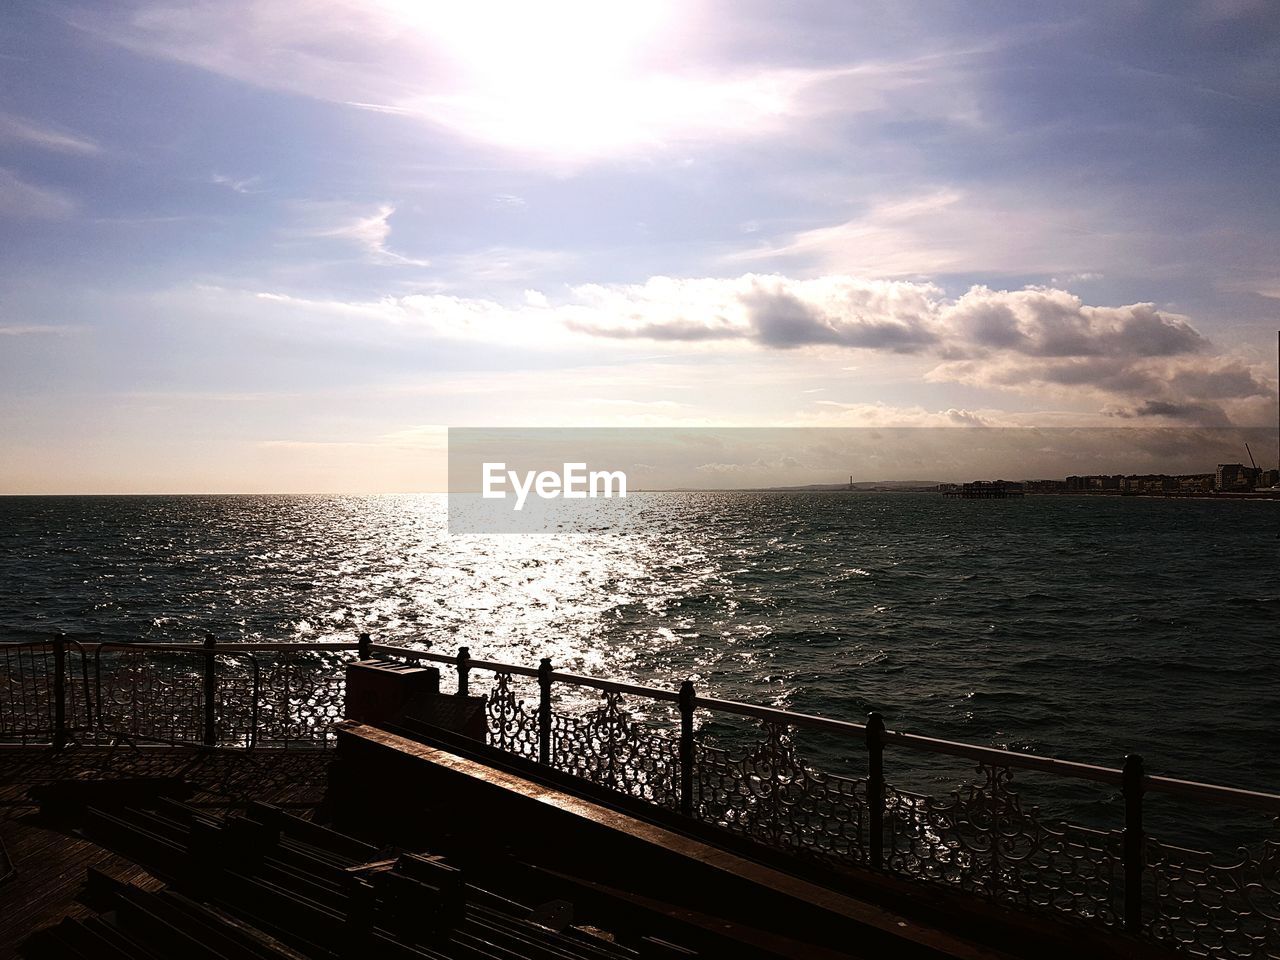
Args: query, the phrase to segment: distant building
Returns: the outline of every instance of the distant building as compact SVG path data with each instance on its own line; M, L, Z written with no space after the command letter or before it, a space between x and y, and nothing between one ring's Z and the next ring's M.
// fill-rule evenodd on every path
M1262 471L1236 463L1234 464L1218 464L1215 476L1215 489L1219 491L1243 491L1252 490L1257 485Z
M1023 490L1029 494L1050 494L1065 493L1068 489L1066 480L1027 480L1023 482Z
M1122 478L1120 488L1122 493L1133 495L1147 495L1160 494L1178 489L1178 479L1167 475L1131 475Z
M1215 486L1215 474L1196 474L1194 475L1182 475L1177 477L1179 492L1211 492Z
M1120 492L1123 479L1121 475L1092 475L1088 476L1070 476L1066 478L1067 489L1072 492Z

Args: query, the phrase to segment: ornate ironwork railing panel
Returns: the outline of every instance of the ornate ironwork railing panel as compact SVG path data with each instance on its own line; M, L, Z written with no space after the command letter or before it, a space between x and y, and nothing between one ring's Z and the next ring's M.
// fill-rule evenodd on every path
M58 667L61 660L62 714L62 733L82 736L92 723L92 705L85 652L81 645L72 641L6 643L0 647L0 739L22 743L51 742L58 734Z
M868 812L866 780L822 773L801 759L796 748L793 733L785 725L763 721L760 739L740 751L698 743L695 755L697 791L696 812L699 818L766 844L826 860L860 863L868 860L867 835Z
M887 849L886 866L893 872L916 879L937 882L992 900L1028 909L1045 909L1114 926L1121 916L1121 868L1120 835L1041 818L1037 807L1024 807L1008 767L982 763L977 766L978 777L941 799L886 786L885 822Z
M258 697L257 744L271 747L312 746L327 747L333 744L332 725L343 718L345 701L345 664L348 658L339 653L330 653L300 648L296 651L279 649L257 654L260 676Z
M537 702L526 700L521 685L510 672L498 672L493 675L493 680L485 700L485 714L490 746L533 760L538 760L539 740Z
M200 744L204 739L204 653L198 650L146 649L134 644L101 644L94 657L96 728L100 736L113 740Z
M1160 841L1143 830L1143 794L1155 791L1193 802L1238 805L1280 815L1280 796L1146 775L1139 757L1129 756L1122 771L888 731L876 714L864 725L703 697L687 681L678 693L554 671L546 659L538 669L470 659L465 647L456 656L378 648L362 637L360 655L399 655L449 666L460 694L481 695L489 745L582 778L598 786L700 819L760 843L835 865L860 865L1013 906L1128 931L1209 960L1280 956L1280 836L1226 858ZM204 645L100 644L92 655L61 637L51 642L0 645L0 739L54 743L105 738L226 746L327 746L345 707L345 653L357 645L218 644L210 638ZM1125 819L1110 831L1047 818L1023 797L1028 785L1014 773L1103 784L1113 800L1119 787ZM886 748L964 759L978 774L943 796L908 789L885 776ZM842 771L865 764L866 777L821 769L815 758ZM697 723L695 717L729 717L736 725ZM896 768L904 778L921 772Z
M145 741L177 745L192 744L245 747L253 746L258 735L259 667L253 656L245 652L217 653L211 648L164 646L141 644L99 644L94 656L94 736L107 741Z
M614 691L601 691L600 703L595 709L577 716L553 710L550 734L550 764L556 768L608 789L670 809L679 809L680 758L678 740L633 717L623 702L622 694Z
M260 718L262 670L257 657L246 652L214 654L213 746L249 748L257 745L261 729Z
M1146 857L1153 909L1148 928L1149 935L1194 956L1225 960L1244 957L1280 958L1280 837L1268 837L1256 849L1240 848L1234 858L1221 863L1210 853L1161 843L1152 837L1146 840Z

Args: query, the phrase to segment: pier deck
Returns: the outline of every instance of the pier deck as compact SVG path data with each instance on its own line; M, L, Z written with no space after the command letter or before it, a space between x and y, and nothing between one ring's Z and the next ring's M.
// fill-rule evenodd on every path
M301 816L311 816L322 803L332 753L312 750L247 753L200 751L166 747L79 748L59 754L35 747L0 747L0 837L16 872L0 886L0 960L16 957L16 947L24 937L65 917L84 917L94 912L76 900L91 866L119 879L153 890L161 886L145 869L81 836L74 826L42 815L36 797L42 788L66 781L123 781L132 778L171 778L183 780L192 787L188 802L215 812L238 809L254 799L273 803Z

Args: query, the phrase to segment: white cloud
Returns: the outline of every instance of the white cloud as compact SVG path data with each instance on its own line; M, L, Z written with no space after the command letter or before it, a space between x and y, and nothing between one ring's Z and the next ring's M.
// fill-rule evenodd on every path
M260 177L236 178L217 173L211 175L211 182L216 185L223 186L236 193L245 194L257 192L255 189L260 182Z
M41 148L57 152L85 155L98 155L102 148L93 140L39 124L10 114L0 113L0 140L16 141L31 144Z
M466 137L561 165L696 142L714 143L796 132L797 122L828 115L879 112L980 125L981 111L964 67L977 50L905 55L900 59L805 67L760 63L730 53L732 24L708 31L697 6L664 0L626 6L582 0L475 0L460 4L423 4L414 0L211 0L178 6L165 0L139 0L109 11L84 5L70 16L73 23L131 49L193 65L254 84L422 121Z
M59 192L27 183L11 170L0 167L0 217L39 219L63 219L72 215L76 208L74 201Z
M269 304L283 316L308 317L326 317L339 324L345 321L357 321L368 332L366 325L374 324L410 335L438 337L477 343L544 345L567 342L572 336L558 325L553 311L543 308L505 305L494 301L437 294L413 294L367 301L318 300L266 292L256 294L258 301Z
M1237 357L1221 353L1184 318L1144 302L1114 307L1091 306L1067 291L1036 287L1012 291L976 286L952 301L932 284L833 276L807 280L749 275L731 280L654 278L640 286L575 288L578 306L562 310L563 323L579 332L615 339L643 339L695 344L716 341L745 341L770 349L842 347L939 359L924 379L1079 401L1089 398L1113 415L1208 423L1251 422L1275 393L1265 374Z
M362 248L371 262L425 267L430 265L430 261L408 257L390 249L388 243L391 233L390 220L396 209L392 204L380 204L373 213L340 214L338 223L314 228L309 235L324 239L336 239L350 242ZM338 211L349 210L349 205L309 204L313 212Z
M840 276L797 281L780 276L748 274L734 279L679 279L655 276L643 284L622 286L584 285L571 290L577 305L565 310L565 322L571 329L598 337L692 342L746 340L765 347L786 348L823 344L916 353L937 339L929 323L941 290L931 285Z
M440 272L451 279L450 286L465 284L472 286L490 284L503 284L544 280L550 274L561 271L573 264L577 258L574 254L563 251L504 246L496 246L464 254L442 257L439 261Z
M1002 411L990 410L977 411L964 409L931 410L919 405L901 406L877 402L846 402L818 400L816 410L800 412L795 419L796 426L831 427L848 426L894 428L949 427L988 427L1017 425L1018 419Z
M50 325L30 324L25 325L15 324L8 325L0 324L0 336L54 335L66 332L69 328Z
M753 381L766 385L771 357L801 351L810 371L828 363L830 381L788 380L795 390L838 389L808 403L811 417L877 422L876 409L859 400L850 408L837 391L848 378L847 351L860 349L876 359L859 365L858 383L890 376L1020 395L1038 403L1089 409L1111 418L1199 424L1256 422L1276 395L1268 371L1216 347L1185 318L1145 303L1094 307L1067 291L1038 287L1001 291L978 285L953 300L932 284L837 276L798 280L776 275L747 275L733 279L655 277L639 285L589 285L567 288L559 297L531 289L513 303L432 293L353 302L312 300L271 293L257 294L257 301L317 332L320 317L373 337L380 330L410 337L434 337L548 353L578 350L587 342L631 362L650 353L655 340L676 355L732 360L742 370L751 362ZM987 424L998 422L988 410L958 409L927 411L926 423Z
M876 201L862 214L839 224L800 231L778 242L766 242L728 255L726 262L774 264L808 268L821 273L847 273L864 276L924 276L970 272L1057 275L1061 273L1096 276L1099 270L1140 260L1149 244L1141 234L1117 234L1107 210L1087 204L1056 205L1012 192L984 191L981 195L952 186Z

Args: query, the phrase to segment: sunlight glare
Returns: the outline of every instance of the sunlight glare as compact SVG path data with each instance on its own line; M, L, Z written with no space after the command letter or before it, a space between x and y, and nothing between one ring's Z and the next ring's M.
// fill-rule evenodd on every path
M605 152L629 144L654 140L671 120L689 115L689 84L662 68L672 58L680 33L673 3L618 4L580 0L543 0L537 4L512 0L476 0L463 4L424 5L407 0L383 0L396 17L420 34L450 70L443 92L427 94L404 106L490 142L570 157ZM427 65L435 73L441 63Z

